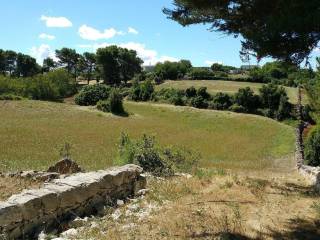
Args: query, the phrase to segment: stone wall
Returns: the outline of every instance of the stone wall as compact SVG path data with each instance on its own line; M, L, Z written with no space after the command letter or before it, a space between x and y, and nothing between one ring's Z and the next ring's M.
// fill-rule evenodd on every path
M301 92L301 88L299 88L297 109L297 113L299 121L299 123L296 129L296 144L295 157L299 173L306 177L311 183L311 184L315 186L318 191L320 191L320 167L312 167L304 164L305 161L304 154L303 132L306 127L308 124L303 122L301 116L303 115L301 114L302 108L301 99L302 95Z
M100 212L104 206L112 202L117 199L123 199L136 194L140 190L145 188L146 182L145 178L141 174L143 169L135 165L126 165L126 166L94 172L80 173L61 179L57 179L49 183L44 184L43 188L35 190L28 190L17 195L13 195L8 201L0 203L0 239L32 239L42 231L49 232L60 227L63 222L67 222L72 220L76 217L82 217L96 214Z

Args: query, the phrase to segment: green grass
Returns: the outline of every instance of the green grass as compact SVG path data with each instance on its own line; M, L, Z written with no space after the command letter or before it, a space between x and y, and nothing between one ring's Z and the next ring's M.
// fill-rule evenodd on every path
M59 159L59 148L66 142L72 143L72 158L87 170L102 169L112 165L117 153L117 144L121 131L127 131L132 138L140 137L143 133L154 134L162 145L169 145L184 146L201 153L202 157L201 166L206 167L215 167L223 169L253 169L260 170L273 167L284 157L292 154L294 150L294 132L293 128L269 119L257 116L205 110L199 110L186 107L177 107L166 105L153 105L149 103L140 103L125 102L125 108L131 115L127 117L118 117L73 105L66 104L24 100L19 102L5 101L0 103L0 171L28 169L45 169ZM292 166L292 160L284 163Z
M257 93L259 93L259 89L261 88L263 84L261 83L240 82L232 81L207 80L184 80L182 81L166 81L165 83L158 86L157 87L158 90L164 88L173 88L182 89L184 90L192 86L196 88L205 87L207 87L209 93L214 94L218 92L224 92L232 94L238 91L239 88L249 87ZM298 90L296 88L286 87L287 93L291 103L297 103Z

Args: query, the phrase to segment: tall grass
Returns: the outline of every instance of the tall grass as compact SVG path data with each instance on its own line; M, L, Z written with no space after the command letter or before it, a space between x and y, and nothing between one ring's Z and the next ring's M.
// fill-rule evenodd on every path
M200 167L216 167L222 169L250 169L263 170L277 166L281 162L286 165L294 165L292 161L283 158L294 151L294 129L267 118L232 113L191 109L187 107L180 107L157 105L146 103L139 103L125 102L125 109L129 112L129 117L121 117L99 112L86 107L37 101L20 101L18 102L0 102L0 170L45 169L60 158L59 151L64 143L68 142L72 144L71 157L88 170L103 169L112 165L117 154L117 145L121 132L125 131L134 139L140 138L144 133L155 136L161 146L175 146L182 147L201 153ZM280 162L275 159L282 159Z

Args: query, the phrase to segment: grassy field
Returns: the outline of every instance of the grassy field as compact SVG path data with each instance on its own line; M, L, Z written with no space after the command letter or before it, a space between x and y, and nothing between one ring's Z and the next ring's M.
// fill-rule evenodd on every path
M185 80L183 81L168 81L156 87L158 88L156 89L169 88L186 89L192 86L196 88L205 87L207 87L209 93L213 94L219 92L224 92L232 94L233 93L237 92L239 88L249 87L257 93L258 93L263 84L261 83L240 82L232 81L205 80L194 81L190 80ZM297 89L295 88L285 87L287 91L288 95L290 99L290 102L295 103L297 102Z
M285 158L294 152L294 130L290 127L272 120L257 116L204 110L199 110L186 107L177 107L166 105L154 105L147 103L139 103L126 102L125 107L130 114L127 118L101 113L89 108L84 108L69 104L32 101L21 101L17 102L3 101L0 105L0 171L28 169L45 169L59 159L59 149L66 141L72 144L72 157L87 170L102 169L112 165L117 152L117 142L122 131L127 131L132 138L139 137L144 133L154 134L161 144L183 146L201 152L202 158L201 166L229 169L259 170L279 166L293 166L292 158Z

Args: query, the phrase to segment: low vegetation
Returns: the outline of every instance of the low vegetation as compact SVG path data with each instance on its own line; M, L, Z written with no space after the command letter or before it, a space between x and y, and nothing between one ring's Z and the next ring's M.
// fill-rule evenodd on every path
M56 101L72 95L76 92L76 85L74 80L68 73L63 70L57 70L49 73L45 75L38 75L28 78L15 78L3 76L0 76L0 95L13 96L13 95L17 96L31 99L36 100L47 100Z
M294 150L294 130L290 127L266 118L250 115L235 114L227 112L207 111L182 107L177 108L173 106L144 103L124 102L124 106L130 117L117 116L100 112L91 107L81 107L74 105L36 101L10 101L1 103L0 114L0 146L6 146L0 153L1 164L0 171L29 169L42 170L51 165L59 159L59 150L64 143L68 142L72 144L71 156L86 170L103 169L114 164L117 154L117 145L119 137L122 131L127 132L132 139L140 138L143 133L155 136L161 146L177 146L201 153L199 167L214 167L222 169L270 169L280 162L285 166L292 163L285 157L291 155Z
M144 170L153 174L157 176L172 176L176 172L190 173L194 173L197 171L200 158L199 154L196 154L189 150L185 149L169 147L161 147L156 141L154 136L143 135L142 139L138 140L132 140L126 133L122 133L119 145L119 153L118 162L120 165L129 164L136 164L141 166Z

